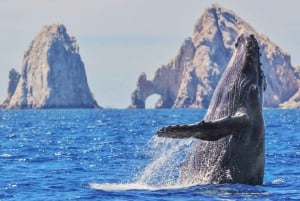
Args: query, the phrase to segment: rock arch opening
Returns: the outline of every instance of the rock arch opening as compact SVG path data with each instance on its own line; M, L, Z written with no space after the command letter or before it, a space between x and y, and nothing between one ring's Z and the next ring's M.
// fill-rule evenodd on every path
M161 99L161 95L157 94L153 94L149 96L148 96L146 100L145 101L145 109L152 109L156 108L156 103L159 102L157 101Z

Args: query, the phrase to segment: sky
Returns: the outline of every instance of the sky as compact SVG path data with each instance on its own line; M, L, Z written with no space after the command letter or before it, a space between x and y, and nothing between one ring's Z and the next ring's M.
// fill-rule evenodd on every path
M30 43L43 26L55 23L61 23L65 25L70 36L75 36L80 49L79 52L84 63L90 88L100 106L114 108L127 108L131 102L131 93L135 90L138 77L143 72L147 73L148 78L152 78L155 72L161 65L166 64L175 56L184 40L193 34L194 25L205 9L215 3L232 10L246 21L260 33L266 35L276 44L290 54L294 65L300 65L299 47L300 43L300 0L294 0L277 1L271 0L245 0L241 1L229 0L96 0L0 0L0 23L1 27L0 42L0 101L3 101L7 92L9 69L14 68L21 73L23 54L28 48ZM146 102L147 107L153 107L157 97L155 97Z

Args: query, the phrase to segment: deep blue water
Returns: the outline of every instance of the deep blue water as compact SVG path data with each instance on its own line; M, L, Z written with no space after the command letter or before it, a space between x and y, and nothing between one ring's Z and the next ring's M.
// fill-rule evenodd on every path
M0 156L0 200L147 200L153 201L160 200L293 200L300 200L300 110L282 110L268 109L264 111L266 130L266 163L264 185L260 186L252 186L237 184L210 185L208 184L189 187L181 186L173 186L172 179L176 178L176 171L182 159L181 149L183 150L190 146L191 141L184 144L177 144L182 142L159 139L153 136L154 132L160 127L171 124L193 123L200 120L204 114L205 110L18 110L0 111L0 133L1 137ZM162 158L172 155L175 146L179 155L176 156L177 162L170 164L163 164Z

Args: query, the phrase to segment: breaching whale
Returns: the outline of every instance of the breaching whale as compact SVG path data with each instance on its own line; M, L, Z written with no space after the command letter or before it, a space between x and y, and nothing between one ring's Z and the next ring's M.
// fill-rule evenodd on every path
M258 42L253 35L242 34L238 39L235 45L235 50L214 92L209 106L203 120L198 123L190 125L186 125L166 126L157 131L156 135L160 137L179 138L188 138L193 137L201 140L196 142L196 145L191 147L181 167L179 178L180 181L187 184L212 183L239 183L253 185L261 185L263 182L265 158L265 136L263 115L262 110L263 92L266 88L265 77L261 68L259 48Z

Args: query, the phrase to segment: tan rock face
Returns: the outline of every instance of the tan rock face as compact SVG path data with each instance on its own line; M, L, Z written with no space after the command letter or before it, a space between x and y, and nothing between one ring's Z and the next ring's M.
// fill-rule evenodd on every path
M281 103L287 101L297 92L300 85L297 77L296 68L291 65L291 60L289 55L273 43L265 36L258 33L247 23L230 10L221 7L217 5L213 5L212 7L208 8L196 23L193 36L185 41L176 56L168 64L161 67L157 70L152 80L147 80L145 73L139 78L136 89L132 95L132 101L131 108L144 108L146 98L153 94L160 94L161 98L156 105L157 108L207 108L209 104L212 94L218 82L223 71L227 65L232 55L235 43L239 35L242 33L254 34L260 44L261 59L268 86L265 95L265 107L279 107Z
M87 81L84 65L79 54L79 49L76 43L75 38L68 35L64 26L60 24L54 24L49 26L45 26L37 35L24 55L21 75L16 87L14 93L7 97L3 104L5 108L92 108L99 107L91 94Z

